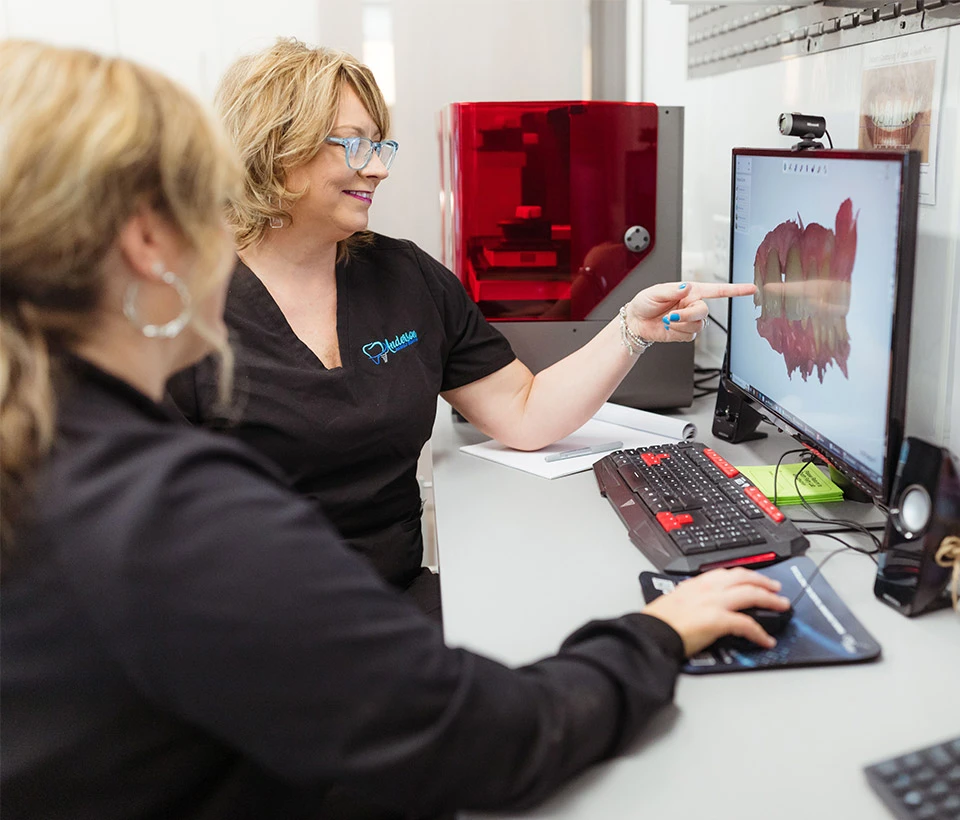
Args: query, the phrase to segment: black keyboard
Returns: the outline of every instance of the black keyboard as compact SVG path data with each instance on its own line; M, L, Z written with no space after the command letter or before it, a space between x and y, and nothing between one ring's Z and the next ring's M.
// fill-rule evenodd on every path
M869 782L896 818L904 820L960 820L960 737L869 766L864 770Z
M693 574L715 567L762 566L805 552L809 541L745 476L708 446L693 441L680 443L617 451L599 460L593 467L601 494L606 497L626 526L632 541L662 573Z

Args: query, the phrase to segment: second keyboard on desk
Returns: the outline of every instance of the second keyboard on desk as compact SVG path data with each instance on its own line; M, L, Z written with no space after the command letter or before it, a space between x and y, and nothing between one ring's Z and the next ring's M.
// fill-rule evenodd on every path
M695 442L683 442L615 452L595 462L593 469L600 489L626 526L632 541L661 572L691 575L716 566L761 566L805 552L809 541L746 477L708 446Z

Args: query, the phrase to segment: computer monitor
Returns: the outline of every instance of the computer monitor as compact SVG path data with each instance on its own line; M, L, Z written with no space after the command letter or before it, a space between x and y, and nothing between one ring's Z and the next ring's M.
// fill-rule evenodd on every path
M730 281L757 284L754 298L732 299L723 386L823 456L839 475L840 483L858 489L877 502L887 502L904 428L908 351L912 298L920 165L918 152L817 150L801 152L739 148L733 151L731 211Z

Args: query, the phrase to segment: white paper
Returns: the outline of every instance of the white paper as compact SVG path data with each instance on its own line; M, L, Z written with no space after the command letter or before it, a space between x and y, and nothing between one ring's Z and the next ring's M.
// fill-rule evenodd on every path
M621 441L623 450L676 441L682 438L690 439L696 436L696 427L687 421L618 405L606 403L594 417L571 435L537 451L518 451L492 440L478 444L461 446L460 451L546 478L552 479L588 470L608 453L594 453L551 462L544 461L548 454Z
M658 414L643 410L607 402L600 409L592 418L602 421L609 422L633 429L661 435L676 440L691 440L696 437L697 429L693 423L686 420Z

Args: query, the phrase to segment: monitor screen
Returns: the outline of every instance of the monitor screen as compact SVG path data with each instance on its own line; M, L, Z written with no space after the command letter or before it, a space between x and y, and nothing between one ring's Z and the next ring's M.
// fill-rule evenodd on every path
M847 480L876 500L886 501L903 431L919 176L918 154L909 152L867 151L786 151L734 149L731 208L731 281L757 284L755 297L732 300L724 378L775 421L792 429L799 439L823 455Z

